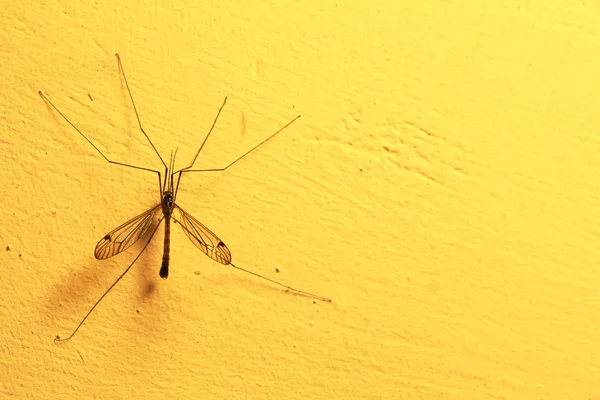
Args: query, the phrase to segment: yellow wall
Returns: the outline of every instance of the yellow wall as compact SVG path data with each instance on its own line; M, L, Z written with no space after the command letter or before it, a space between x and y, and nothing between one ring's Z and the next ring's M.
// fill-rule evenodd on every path
M477 2L441 1L374 1L133 3L122 5L4 2L0 16L0 198L0 262L1 398L79 399L83 398L328 399L600 399L600 125L600 8L593 2ZM41 88L111 159L157 168L161 165L141 135L113 54L120 52L142 122L164 158L177 147L180 166L193 156L225 96L229 101L198 165L221 167L300 114L304 116L275 139L225 173L187 175L177 201L223 239L238 265L305 290L333 298L332 304L309 300L209 260L173 226L171 276L165 282L158 277L162 248L162 230L129 274L113 289L70 342L57 346L51 340L72 330L94 302L133 259L141 244L107 261L94 260L93 248L104 233L158 202L155 175L109 165L36 94Z

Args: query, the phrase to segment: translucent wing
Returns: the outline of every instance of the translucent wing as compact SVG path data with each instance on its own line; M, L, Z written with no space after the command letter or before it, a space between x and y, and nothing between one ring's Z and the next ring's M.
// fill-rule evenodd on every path
M219 263L226 265L230 264L231 260L231 253L225 244L213 233L201 223L177 205L175 205L172 216L176 222L180 224L185 233L195 246L197 247L208 256Z
M154 217L161 209L160 204L148 210L125 223L104 236L97 244L94 255L98 259L107 259L127 249L139 240L153 223Z

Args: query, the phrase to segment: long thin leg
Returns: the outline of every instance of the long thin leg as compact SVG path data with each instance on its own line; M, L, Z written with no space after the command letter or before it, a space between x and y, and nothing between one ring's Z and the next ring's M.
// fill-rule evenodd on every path
M175 188L174 193L173 201L175 202L177 197L178 189L182 174L183 171L178 171L177 183ZM171 175L174 176L175 174Z
M91 308L78 325L75 329L69 336L65 338L61 338L57 335L54 340L55 343L60 343L65 342L71 339L77 332L89 316L97 306L102 300L112 289L125 275L131 268L145 250L146 249L161 223L164 218L161 218L154 229L147 242L142 249L138 255L122 274L118 277L115 281L104 293L96 302Z
M304 296L316 299L321 301L328 302L332 302L332 300L327 298L322 297L314 294L296 289L271 279L263 276L251 271L237 266L232 263L230 263L231 266L237 269L250 274L278 285Z
M175 161L178 148L176 148L175 153L174 151L172 162L170 167L170 171L173 171L175 166ZM170 190L173 191L174 187L174 173L171 173L170 178Z
M176 214L171 216L175 222L184 230L184 232L195 246L212 259L224 265L230 265L237 269L273 283L304 296L310 297L322 301L331 302L331 300L305 291L299 290L254 272L237 266L231 263L231 253L223 242L212 232L205 226L181 208L175 204L173 211ZM167 253L167 243L165 243L165 253ZM179 218L175 215L179 214Z
M158 176L159 184L159 199L162 203L162 197L163 189L161 180L161 176L159 172ZM165 172L166 175L169 172Z
M141 123L133 97L124 71L120 57L118 53L115 54L117 58L119 67L126 85L136 116L141 131L147 139L164 166L167 167L163 159L152 142L149 137L144 130Z
M194 163L203 146L211 132L222 109L225 104L225 101L222 106L217 115L209 133L202 144L193 161L188 167L179 170L170 175L173 176L178 173L177 185L174 191L174 202L177 196L179 184L182 177L182 172L207 172L224 171L266 142L285 129L302 116L299 115L283 127L273 134L236 159L227 166L223 168L212 169L196 170L189 170Z
M160 180L160 172L156 170L151 169L123 163L111 160L107 158L91 140L64 115L40 90L39 95L70 125L94 148L107 162L118 165L147 171L154 172L158 174Z
M227 99L227 97L225 97L225 98L222 105L218 111L218 112L208 133L204 139L200 147L189 166L185 167L173 173L175 173L186 170L192 167L212 132L220 115L220 114L226 103Z
M293 119L288 123L273 134L252 148L241 156L236 159L225 167L221 168L208 169L196 170L186 169L182 169L181 172L207 172L220 171L224 171L239 161L253 151L271 139L276 135L285 129L302 116L299 115Z

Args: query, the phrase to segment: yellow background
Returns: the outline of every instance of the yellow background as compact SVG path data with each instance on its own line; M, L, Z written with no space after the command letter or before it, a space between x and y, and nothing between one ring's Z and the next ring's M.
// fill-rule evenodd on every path
M600 399L600 117L600 8L594 2L342 1L305 2L125 2L121 5L3 2L0 14L0 144L1 170L0 391L1 398L384 399ZM53 336L68 334L107 287L133 259L140 245L107 261L94 260L93 249L103 234L158 202L156 178L150 173L109 165L36 94L41 89L112 159L157 168L161 165L140 134L113 53L121 55L143 125L165 159L177 147L180 166L193 156L225 96L230 99L198 165L209 168L227 164L300 113L304 116L275 139L225 173L186 175L177 201L223 239L239 265L304 290L332 298L334 303L314 302L209 260L174 226L169 280L159 279L162 230L129 274L113 289L70 342L57 346Z

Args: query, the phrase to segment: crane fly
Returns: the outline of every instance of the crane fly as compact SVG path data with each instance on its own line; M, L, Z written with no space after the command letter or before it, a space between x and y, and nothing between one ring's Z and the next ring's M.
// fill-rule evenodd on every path
M159 204L126 222L105 235L97 244L94 254L96 259L107 259L124 251L136 243L150 231L149 237L142 249L132 262L95 303L68 337L55 336L55 343L67 341L73 337L101 301L132 267L147 247L162 222L165 221L163 257L159 275L162 279L167 279L169 271L171 221L179 225L193 244L214 261L237 269L273 283L301 295L326 302L331 302L330 299L294 288L233 264L230 251L221 239L176 203L176 199L181 179L184 173L193 172L214 172L225 171L296 121L300 116L299 114L284 126L223 168L201 169L193 169L195 162L211 134L227 100L226 96L218 111L212 125L191 162L187 167L175 170L175 161L177 150L170 156L169 164L167 165L142 126L122 64L120 57L116 54L118 66L133 106L140 130L146 138L164 167L164 177L161 171L111 160L78 128L53 104L43 92L39 90L39 95L101 155L108 163L156 173L158 177L160 198Z

